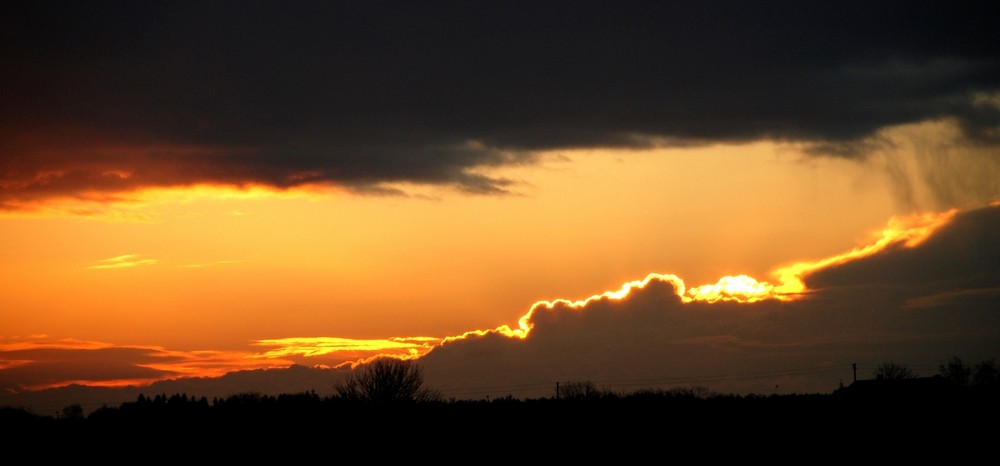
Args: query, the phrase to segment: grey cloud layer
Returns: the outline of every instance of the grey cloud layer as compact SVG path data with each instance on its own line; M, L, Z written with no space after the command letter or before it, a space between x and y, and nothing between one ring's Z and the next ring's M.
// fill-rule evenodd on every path
M590 381L621 390L665 386L702 385L721 392L772 393L779 385L781 392L830 393L842 382L851 383L853 362L870 369L887 360L920 367L918 373L927 377L936 373L936 365L955 355L973 361L1000 357L1000 250L997 246L1000 206L967 211L916 248L892 249L839 266L820 270L805 278L813 289L807 299L790 302L764 301L751 304L729 303L682 303L669 282L655 282L620 301L605 299L592 302L580 310L561 305L534 311L531 321L535 327L524 341L495 334L455 341L439 346L421 359L429 382L466 394L503 396L505 387L527 387L535 389L518 395L551 396L556 381ZM872 377L870 373L858 373L859 378Z
M307 181L330 181L363 187L389 181L443 183L478 192L503 191L504 182L468 173L470 167L528 161L532 150L571 147L644 145L651 139L740 141L763 137L838 144L862 138L887 125L944 117L958 118L971 135L985 136L1000 120L996 107L974 104L975 94L1000 92L1000 38L992 18L1000 16L997 2L719 2L100 2L23 2L6 7L0 27L4 72L0 79L0 188L9 196L93 188L110 190L140 184L261 181L283 187ZM130 169L134 175L126 185L99 175L109 166ZM25 181L68 166L71 172L45 183ZM185 152L151 149L162 146L212 148ZM125 155L108 152L108 147L133 148Z

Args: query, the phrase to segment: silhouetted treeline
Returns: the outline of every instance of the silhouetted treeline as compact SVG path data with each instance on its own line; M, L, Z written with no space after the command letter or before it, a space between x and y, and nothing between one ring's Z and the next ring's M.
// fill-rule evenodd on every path
M911 412L919 416L939 406L994 409L1000 401L1000 389L953 385L941 377L935 377L894 380L863 380L829 394L785 395L723 395L696 389L642 390L624 394L598 390L566 391L550 398L520 399L510 397L476 400L436 400L381 403L352 400L337 396L320 396L313 392L276 395L245 393L210 400L185 394L140 396L135 401L99 408L86 416L77 404L68 406L55 416L35 414L19 408L1 408L0 421L6 426L20 425L48 428L58 425L95 427L184 425L192 429L221 426L236 427L267 423L306 422L350 422L362 425L415 416L426 416L425 422L454 420L471 423L488 421L492 418L517 416L523 419L543 419L554 416L566 419L595 415L624 418L666 414L675 418L747 415L794 416L799 413L826 414L849 414L856 408L860 417L867 417L891 411L898 416Z
M14 408L0 409L0 422L9 458L31 455L44 460L72 460L188 462L193 458L222 462L316 460L317 456L378 462L415 461L476 463L505 458L591 463L598 457L624 464L647 462L652 458L689 458L693 452L698 460L761 459L808 463L833 452L865 452L866 460L927 460L928 452L948 452L947 463L963 462L975 449L955 449L954 445L993 445L1000 416L1000 387L994 362L971 366L954 357L934 377L919 377L903 365L887 364L872 379L858 380L829 394L723 395L698 387L620 393L599 389L590 381L558 383L552 398L520 399L511 396L473 400L447 399L424 386L419 367L405 360L385 359L355 372L352 381L339 387L336 395L321 396L313 392L273 395L243 393L211 400L182 393L145 395L115 407L104 406L86 415L79 405L69 405L52 417ZM802 452L813 452L810 458L797 457Z
M642 390L623 395L599 390L563 393L559 398L519 399L510 397L476 400L443 400L377 403L320 395L310 392L275 396L246 393L211 400L184 394L140 396L134 401L100 408L87 415L70 406L57 416L40 416L17 408L0 409L0 422L11 452L23 447L36 454L40 440L45 458L129 458L129 448L142 448L144 458L165 461L187 461L193 454L206 460L314 459L316 455L347 458L361 450L368 459L380 462L422 458L444 462L477 462L488 456L522 454L538 448L541 460L586 461L597 455L615 454L618 462L644 462L650 454L679 454L697 451L704 460L763 455L766 449L778 449L770 455L787 456L800 449L812 449L830 455L886 446L904 439L907 446L892 458L916 458L912 445L993 444L1000 418L1000 392L944 384L933 388L889 386L884 391L844 387L831 394L746 396L712 394L698 390Z

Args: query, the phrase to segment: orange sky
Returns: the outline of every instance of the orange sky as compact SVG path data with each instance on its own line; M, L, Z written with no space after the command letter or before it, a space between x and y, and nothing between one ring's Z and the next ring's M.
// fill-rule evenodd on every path
M329 389L346 368L382 354L419 359L429 379L450 395L548 394L554 380L590 380L617 387L703 383L733 391L828 390L852 375L848 368L897 357L926 373L947 357L1000 358L1000 272L994 238L1000 235L1000 69L995 0L902 9L875 2L851 4L700 2L532 3L530 15L518 4L335 2L313 3L258 2L235 9L215 2L100 4L38 1L10 4L0 20L0 240L0 404L64 393L78 383L105 394L158 381L174 390L231 389Z
M821 257L855 246L883 224L894 208L891 196L859 168L833 160L808 162L765 143L756 145L623 154L600 152L561 153L539 166L508 170L503 174L518 180L516 197L473 197L416 187L425 197L360 197L337 193L283 198L266 194L224 200L222 191L161 193L150 202L109 206L108 215L78 216L66 214L3 217L4 308L13 310L4 332L8 338L39 334L129 344L155 344L180 349L243 349L252 340L309 336L372 338L419 335L442 336L509 323L527 306L539 299L586 296L651 272L676 273L692 284L713 283L723 275L748 274L765 280L767 271L780 262Z
M505 326L515 327L535 301L582 299L653 273L677 275L690 290L736 274L780 286L772 271L795 262L812 262L876 243L892 215L913 213L876 161L804 157L794 146L765 143L622 152L610 150L562 151L546 154L542 162L490 172L516 181L509 196L472 196L420 185L397 186L410 196L361 196L318 187L279 193L264 188L247 191L209 187L123 193L128 202L90 202L85 216L70 211L58 200L0 218L0 257L5 277L0 286L3 321L0 347L89 344L105 347L155 348L180 360L147 367L175 367L184 375L219 375L230 368L271 367L297 362L332 366L379 353L420 355L443 338ZM207 353L213 354L212 364L191 363ZM307 344L296 352L296 339Z

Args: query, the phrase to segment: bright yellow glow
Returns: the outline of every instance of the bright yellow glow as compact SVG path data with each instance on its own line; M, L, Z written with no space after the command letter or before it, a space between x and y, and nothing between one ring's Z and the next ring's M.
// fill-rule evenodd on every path
M654 280L672 283L678 291L679 295L683 296L684 290L684 283L677 275L669 274L651 273L642 280L631 281L626 283L617 291L609 291L591 296L582 300L557 299L549 301L544 300L535 302L527 312L518 321L518 328L512 329L506 325L498 327L494 331L510 337L526 338L531 329L530 319L534 312L541 308L551 310L558 305L562 305L572 308L581 308L593 301L604 299L621 300L628 296L633 289L641 289ZM468 335L478 334L476 332L472 332L456 338L462 338Z
M897 216L890 219L886 228L881 230L879 238L873 243L863 247L855 248L845 253L810 262L801 262L777 269L773 274L781 284L775 288L776 292L790 296L799 295L806 292L806 287L801 278L813 271L870 256L884 250L892 245L901 244L905 247L912 248L919 245L941 227L949 223L957 212L955 208L944 212L919 214L908 216Z
M586 299L573 301L564 299L538 301L531 306L530 310L519 319L517 329L504 324L492 330L477 330L444 339L444 341L484 335L492 331L509 337L526 338L531 330L531 317L539 308L551 310L560 305L576 309L582 308L593 301L604 299L620 300L625 298L634 290L643 288L654 280L671 283L684 303L728 301L742 303L752 303L770 299L781 301L787 301L801 298L806 290L802 277L810 272L834 265L869 256L883 250L893 244L899 243L908 248L916 247L944 225L950 222L958 210L953 209L945 212L891 218L887 227L881 231L881 237L873 244L814 262L803 262L779 269L774 273L779 279L779 286L759 281L747 275L725 276L716 283L686 289L683 280L672 274L651 273L643 279L624 283L620 289L590 296Z
M342 191L330 185L312 184L298 185L293 188L281 189L259 184L250 184L240 187L225 185L200 184L192 186L176 188L152 188L139 191L134 196L135 200L147 204L168 203L189 203L201 199L234 200L279 199L287 200L296 199L308 199L317 200Z
M715 284L686 289L682 279L672 274L651 273L643 279L627 282L615 291L609 291L576 301L566 299L544 300L535 302L527 313L519 319L517 328L513 329L506 324L491 330L478 330L467 332L458 336L446 338L445 341L483 335L487 333L494 332L510 337L526 338L531 330L531 316L540 309L552 310L558 305L579 309L594 301L605 299L622 300L629 296L632 291L646 287L652 281L668 282L673 285L682 302L688 303L698 301L710 302L729 301L751 303L767 299L784 300L789 298L774 292L774 287L766 282L760 282L746 275L724 277Z
M307 357L312 357L343 353L346 358L359 358L363 359L390 355L395 357L410 358L418 357L425 354L440 342L441 338L431 337L420 337L377 339L357 339L326 337L300 337L279 339L259 340L252 344L256 346L272 346L277 348L254 355L253 358L284 358L296 356Z
M140 259L137 254L125 254L114 257L98 261L96 264L86 267L89 269L109 269L133 267L141 265L150 265L159 262L155 259Z
M760 282L746 275L725 276L715 284L699 286L689 289L683 297L686 302L697 301L714 302L718 301L753 302L769 299L784 300L788 297L774 293L774 286L766 282Z

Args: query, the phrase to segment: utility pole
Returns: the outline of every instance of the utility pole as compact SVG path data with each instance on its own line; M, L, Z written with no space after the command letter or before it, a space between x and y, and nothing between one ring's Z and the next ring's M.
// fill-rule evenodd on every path
M556 399L558 400L560 396L559 382L557 380L555 389Z
M857 380L857 365L856 363L852 363L853 375L853 381L856 382Z

